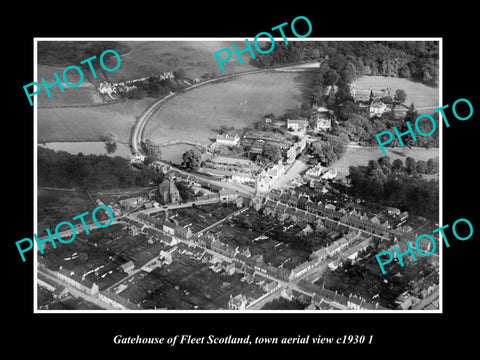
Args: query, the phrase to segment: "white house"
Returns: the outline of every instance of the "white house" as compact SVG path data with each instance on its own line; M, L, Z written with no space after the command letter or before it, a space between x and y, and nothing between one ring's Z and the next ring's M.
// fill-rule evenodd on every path
M387 106L386 104L379 100L373 100L369 107L369 117L371 118L377 116L381 116L384 112L386 110Z
M307 170L306 174L307 176L318 177L322 174L323 170L323 167L319 164L315 165L317 166L311 167L311 168Z
M324 174L322 176L323 179L332 179L336 177L337 175L337 169L335 168L334 170L330 169Z
M327 112L323 113L318 113L312 116L313 120L313 130L317 132L322 131L326 131L330 130L331 126L331 121Z
M240 140L240 138L237 133L235 136L233 136L226 134L217 134L216 139L216 143L224 145L234 146L238 144Z
M269 177L271 176L265 175L260 177L259 177L256 182L256 191L259 192L266 192L270 191L272 183L272 178Z
M290 129L297 133L302 133L304 134L306 132L308 124L307 120L303 119L296 119L290 120L292 119L287 119L287 129Z
M221 202L227 202L236 199L238 196L238 192L233 190L222 188L219 192Z

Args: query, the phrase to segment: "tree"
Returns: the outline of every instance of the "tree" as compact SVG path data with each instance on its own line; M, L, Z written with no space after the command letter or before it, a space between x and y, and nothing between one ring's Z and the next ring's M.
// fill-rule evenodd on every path
M379 166L380 165L382 169L382 170L385 175L391 172L392 166L392 165L388 156L384 156L378 159Z
M146 154L146 163L148 164L152 163L161 159L161 151L159 146L155 144L149 139L148 139L143 142L143 149L145 150Z
M196 149L190 149L183 154L182 157L183 162L182 162L181 166L188 170L195 171L199 169L201 162L201 156L200 152Z
M403 163L401 159L395 159L392 164L392 170L395 171L400 171L403 167Z
M423 174L427 173L427 162L422 160L418 160L416 166L416 170L419 174Z
M184 77L185 77L185 70L182 68L180 68L175 71L174 71L173 75L174 75L176 79L180 79Z
M410 69L407 65L403 65L398 71L398 73L399 77L404 78L409 78L411 76Z
M219 128L219 134L228 134L234 130L234 128L233 126L221 125Z
M324 76L324 84L327 85L335 85L340 80L340 76L337 72L336 70L330 69Z
M307 102L303 102L300 108L302 118L303 117L310 117L312 110L311 105Z
M404 103L405 102L407 98L407 94L406 94L405 90L401 89L397 89L395 93L394 98L395 103L400 104Z
M103 137L103 141L105 142L105 146L108 154L114 153L116 151L117 147L117 143L118 139L116 135L112 132L107 132Z
M114 153L117 149L117 143L105 143L105 147L107 151L108 154L110 154Z
M438 159L436 159L430 158L427 162L427 170L426 168L427 173L432 174L438 173L439 169L439 164Z
M277 163L282 157L280 149L278 145L271 143L265 143L262 150L262 156L272 162Z
M407 157L405 161L405 165L406 167L407 173L412 174L416 173L416 163L415 159L411 157Z
M104 136L103 137L103 141L107 144L116 143L118 140L117 135L112 132L106 132Z

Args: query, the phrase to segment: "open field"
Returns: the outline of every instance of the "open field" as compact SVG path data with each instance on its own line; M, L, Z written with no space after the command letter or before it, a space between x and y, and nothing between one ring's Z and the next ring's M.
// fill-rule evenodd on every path
M379 147L347 147L345 155L338 161L332 164L332 167L337 169L339 178L342 178L349 174L349 166L366 166L369 160L376 160L383 156L383 155ZM438 158L440 154L438 148L425 149L423 148L410 148L402 147L390 148L386 148L386 154L390 159L391 162L398 158L405 162L406 157L413 157L416 161L421 160L427 161L430 158ZM437 179L439 177L435 175Z
M232 44L236 44L240 50L245 46L241 41L119 41L128 46L131 50L121 55L121 64L118 70L111 72L102 71L98 60L100 53L92 62L98 77L95 81L107 80L116 83L146 77L167 71L174 71L180 68L185 70L186 77L193 79L207 73L214 73L216 76L257 69L249 64L250 53L241 54L243 64L239 64L237 58L233 58L228 62L224 63L225 72L222 73L217 63L214 52L224 48L231 48ZM44 89L36 96L41 107L96 104L103 103L93 84L87 78L94 79L87 66L82 67L85 76L82 84L76 88L70 88L63 81L62 76L65 66L61 67L44 65L38 65L38 82L43 77L48 85L55 81L54 74L56 72L61 81L65 91L62 94L56 85L49 89L53 96L49 99ZM79 79L79 74L73 70L67 72L67 80L75 85ZM81 61L86 58L79 58L78 61L72 61L70 65L79 66ZM32 92L33 88L28 89Z
M256 68L248 64L250 57L250 53L245 53L241 55L243 65L239 64L237 59L234 57L228 62L224 63L225 73L222 73L217 63L214 52L227 47L231 49L232 44L236 44L239 49L243 49L245 44L240 41L192 41L130 41L120 42L127 45L131 49L131 53L122 57L122 63L120 68L116 72L109 73L109 77L116 82L149 76L164 71L174 71L180 68L184 69L186 73L186 77L193 78L209 73L215 72L218 76L229 73L253 70Z
M241 129L255 121L259 120L264 114L272 113L276 116L280 116L287 110L300 105L303 99L303 90L309 78L309 73L268 73L243 77L222 83L206 85L176 97L167 103L154 115L146 126L145 131L146 136L156 142L163 142L176 139L188 140L206 143L210 143L209 139L214 138L220 125L232 126L237 129Z
M364 76L355 81L357 89L367 89L380 90L389 87L392 98L398 88L405 90L407 97L405 103L408 107L413 102L419 113L429 113L432 109L440 106L439 101L439 88L430 87L421 83L402 78L375 76ZM423 108L431 108L429 109L419 110Z
M64 106L96 104L101 104L102 100L96 90L94 85L84 76L83 82L77 87L69 87L64 81L62 76L64 68L44 65L38 65L37 67L38 77L36 81L41 84L41 80L43 77L47 84L53 84L56 80L53 73L57 73L64 91L63 94L58 85L52 86L49 90L51 94L51 98L49 98L46 91L43 86L39 94L36 95L34 101L38 101L39 108L60 106ZM76 84L81 80L78 72L71 70L67 72L66 77L69 83ZM29 87L29 92L34 92L33 87Z
M64 108L58 108L38 109L38 142L87 141L99 141L104 134L108 131L114 132L118 136L119 142L128 143L131 129L135 121L135 117L142 113L146 107L155 101L153 98L145 98L141 100L129 101L108 105L92 107Z

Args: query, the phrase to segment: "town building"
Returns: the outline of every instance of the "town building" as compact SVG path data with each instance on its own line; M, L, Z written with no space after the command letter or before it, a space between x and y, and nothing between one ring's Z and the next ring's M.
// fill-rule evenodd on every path
M311 120L312 128L315 132L326 131L330 130L331 128L331 121L330 117L329 112L323 112L319 113L317 112L311 116Z
M164 204L178 204L181 199L178 188L176 186L173 178L167 176L159 185L158 190L160 201Z
M247 300L246 296L242 294L239 294L234 297L231 294L228 304L228 308L231 310L245 310L247 304Z
M72 286L90 295L95 295L98 293L99 289L98 285L94 282L90 281L83 276L76 275L74 271L63 268L61 265L56 273L56 274L59 279Z
M239 144L240 138L237 134L233 136L226 134L217 134L215 143L217 144L231 146L235 146Z
M305 134L306 131L308 126L308 121L304 119L287 119L287 129L294 132L294 133L301 134Z
M384 113L387 108L387 105L381 101L379 100L374 100L370 103L369 110L369 117L371 118L375 117L379 117Z
M230 189L224 189L226 188L219 190L220 202L227 202L234 201L238 196L238 192Z
M130 274L133 270L135 266L132 260L129 261L121 265L120 267L125 273Z
M102 301L108 304L114 308L120 310L138 310L142 308L138 305L132 303L127 299L123 297L111 292L107 290L105 290L98 293L98 298Z

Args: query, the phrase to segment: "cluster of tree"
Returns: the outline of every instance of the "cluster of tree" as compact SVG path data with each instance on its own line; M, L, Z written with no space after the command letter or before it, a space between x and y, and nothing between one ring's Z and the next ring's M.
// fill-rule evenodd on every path
M233 126L221 125L218 130L218 133L223 135L232 134L235 130L235 128Z
M406 173L413 176L417 174L437 174L439 171L439 162L438 158L431 158L426 161L422 160L417 161L411 157L407 157L404 164L401 159L396 159L392 162L391 171L397 173L401 172ZM384 158L388 160L388 156Z
M146 154L144 161L145 164L148 165L152 164L153 162L158 161L161 159L161 151L159 146L153 143L150 139L147 139L141 143L142 147L144 150Z
M187 170L193 171L197 171L201 166L202 160L202 155L198 149L195 148L187 150L182 156L183 163L180 165Z
M270 163L276 163L280 160L282 159L282 153L280 148L277 144L268 142L263 145L262 153L257 155L256 154L255 161L258 163L264 166Z
M78 188L92 190L119 188L124 188L134 186L146 186L152 183L157 184L162 180L162 175L156 168L142 164L135 168L131 167L127 159L119 157L111 157L104 155L84 155L82 154L74 155L61 151L56 151L39 146L38 149L38 185L43 186L66 188Z
M325 166L329 166L334 162L340 159L344 154L346 150L346 146L349 141L348 137L345 133L335 134L321 134L317 141L312 142L309 148L309 152L314 158L316 160Z
M117 143L118 139L116 135L112 132L108 132L102 137L102 141L106 142L105 143L105 147L107 151L108 154L114 153L116 151L117 147Z
M121 42L111 41L38 41L37 46L38 64L54 66L62 66L77 65L81 61L89 58L93 56L97 56L97 60L104 51L110 49L116 51L119 55L124 54L130 51L130 48L125 44Z
M204 80L208 80L216 78L216 73L214 72L210 73L204 73L204 74L199 77Z
M402 141L406 147L422 147L426 148L439 147L439 118L438 113L429 114L435 121L435 131L431 135L426 137L419 135L415 128L415 125L418 114L414 107L413 102L409 108L404 119L397 126L399 133L403 133L409 130L407 126L407 120L414 131L416 140L415 142L410 134L402 137ZM422 133L427 134L431 132L433 128L433 124L428 119L424 118L418 122L418 127ZM393 141L388 145L394 146L398 146L397 141Z
M316 42L308 41L304 42L294 42L287 45L282 43L276 44L272 52L262 55L250 60L251 64L260 68L276 66L308 61L328 59L328 65L333 70L328 73L325 85L333 85L341 79L348 82L359 76L368 75L375 75L410 78L421 81L429 85L438 86L439 68L439 43L434 41L351 41L347 42L325 41Z
M183 90L186 86L183 82L177 79L161 79L155 76L153 76L148 78L144 81L135 83L136 88L131 90L127 92L123 92L122 95L127 98L132 99L138 99L142 98L146 96L153 97L160 97L165 96L173 92L177 92Z
M434 180L426 181L419 176L418 170L432 173L438 170L438 161L431 159L424 164L420 165L412 158L408 157L405 162L404 166L400 159L391 163L388 157L382 157L376 161L370 160L367 167L357 166L359 167L350 166L348 178L351 182L350 190L351 194L368 201L379 203L383 205L397 207L401 209L407 210L413 214L426 217L436 221L438 220L439 200L439 185L438 180Z

